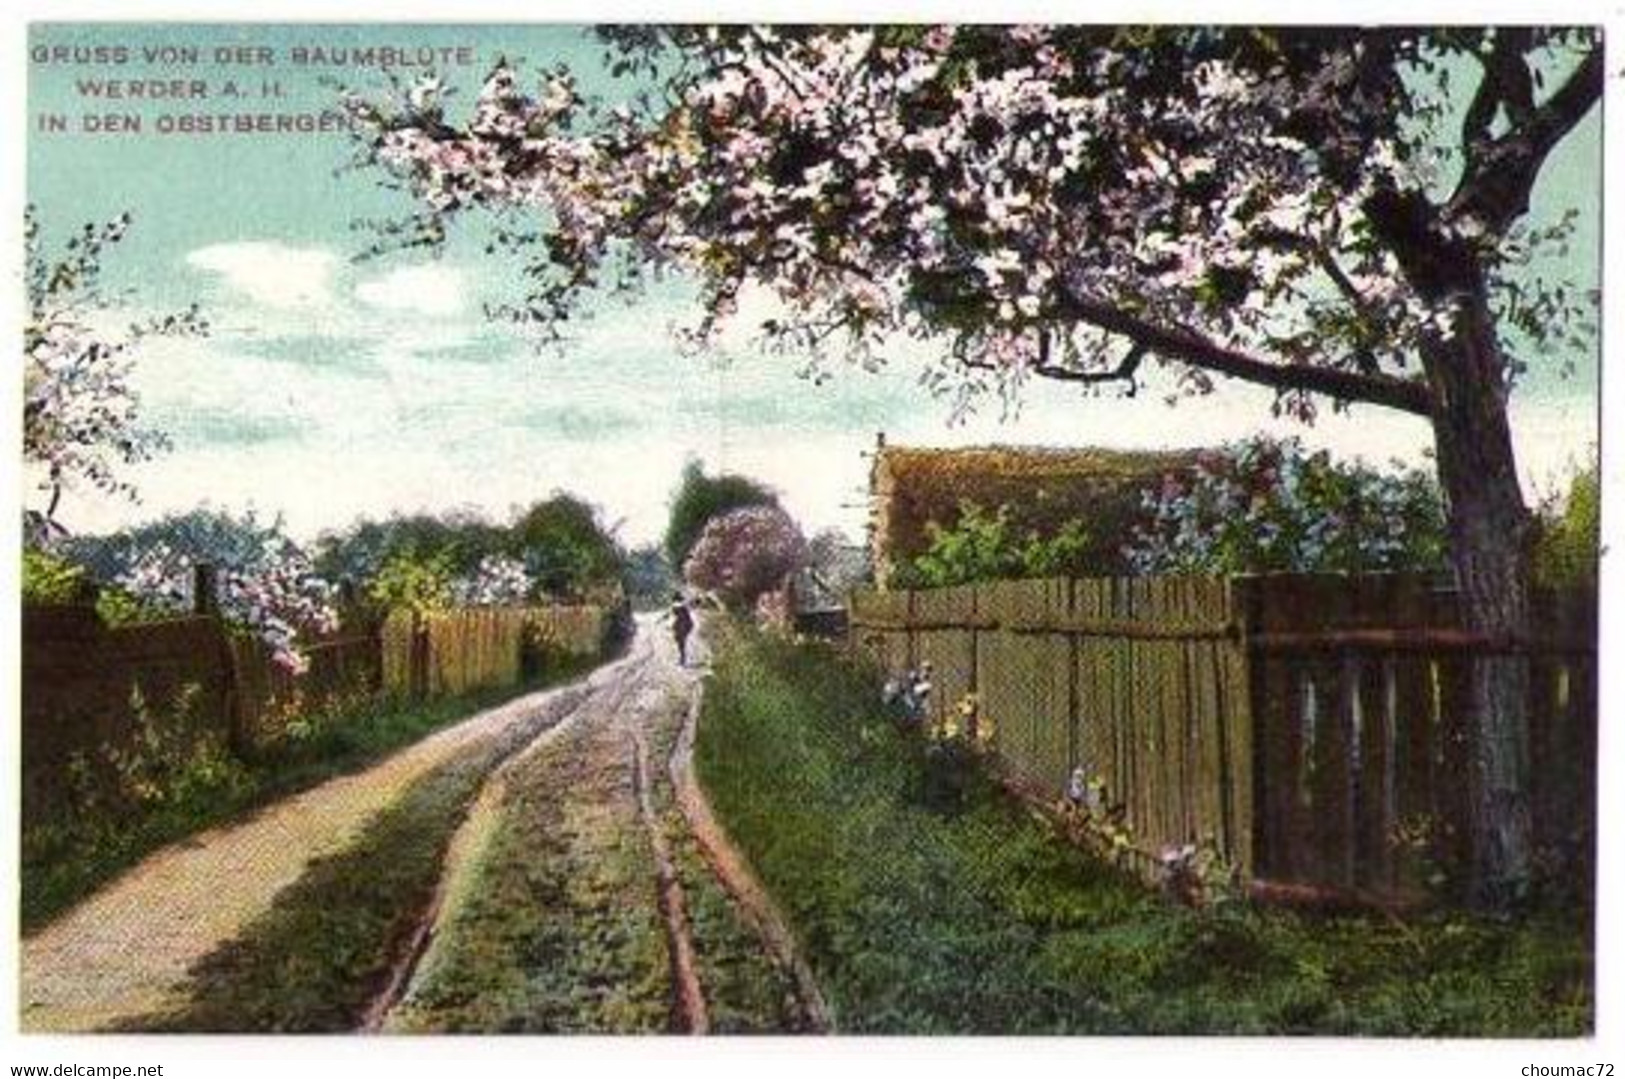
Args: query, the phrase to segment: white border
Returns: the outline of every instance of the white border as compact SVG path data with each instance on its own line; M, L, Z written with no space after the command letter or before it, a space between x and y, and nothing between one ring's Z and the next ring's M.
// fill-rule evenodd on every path
M897 1072L987 1077L1002 1061L1014 1058L1026 1075L1078 1079L1086 1075L1341 1075L1518 1076L1524 1064L1612 1062L1625 1079L1625 947L1618 912L1625 903L1625 831L1621 827L1625 701L1613 659L1625 628L1619 603L1622 583L1617 554L1604 561L1600 847L1598 910L1604 913L1597 942L1597 1038L1578 1042L1449 1042L1324 1039L756 1039L692 1043L671 1039L531 1038L77 1037L19 1036L16 1032L16 879L0 870L0 1067L28 1063L165 1063L167 1076L204 1076L228 1067L239 1079L387 1068L392 1078L439 1077L449 1066L477 1062L499 1073L552 1074L627 1068L662 1076L669 1070L780 1076ZM19 339L26 91L25 34L28 21L373 22L808 21L1030 20L1079 19L1095 22L1360 23L1604 23L1608 32L1610 74L1604 120L1606 170L1616 188L1625 174L1625 108L1618 102L1625 59L1625 3L1488 0L1368 0L1357 5L1306 4L1289 0L1233 0L1221 7L1182 0L1098 0L1085 8L1030 0L1006 0L995 9L972 3L931 4L878 0L865 4L793 4L779 0L643 3L565 1L522 11L510 0L398 0L386 10L366 14L337 9L330 0L125 0L121 2L19 0L0 19L0 69L6 134L0 236L7 276L6 332ZM1621 338L1619 269L1625 214L1610 206L1605 212L1604 413L1625 417L1625 379L1605 361ZM1625 551L1619 508L1625 495L1620 427L1605 432L1605 550ZM14 750L18 606L8 599L0 624L7 751ZM17 798L9 793L0 799L0 866L16 865ZM0 598L17 596L18 539L14 525L0 542ZM19 446L19 374L13 369L0 419L0 443ZM19 461L6 454L0 475L15 492ZM6 759L7 792L17 791L17 760Z

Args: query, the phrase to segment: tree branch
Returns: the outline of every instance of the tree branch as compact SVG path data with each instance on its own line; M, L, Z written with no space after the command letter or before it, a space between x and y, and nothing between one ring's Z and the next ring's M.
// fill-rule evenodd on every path
M1461 139L1462 144L1471 154L1479 143L1488 139L1497 112L1504 107L1513 127L1529 121L1533 108L1533 78L1525 55L1534 41L1529 28L1504 27L1497 30L1494 40L1487 49L1472 50L1483 71L1483 77L1464 117Z
M1371 303L1358 288L1325 244L1308 237L1282 229L1264 231L1259 237L1261 241L1285 250L1296 250L1312 259L1352 307L1369 332L1376 334L1382 331L1382 319ZM1377 374L1376 360L1367 349L1354 355L1356 366L1364 373Z
M1039 361L1032 369L1034 374L1049 379L1085 384L1099 384L1121 381L1128 383L1128 395L1133 397L1137 390L1136 373L1150 349L1142 344L1134 343L1116 367L1106 371L1085 371L1053 364L1050 359L1050 333L1041 329L1039 337L1040 352Z
M1433 397L1423 381L1299 364L1284 364L1267 361L1218 343L1187 327L1157 325L1108 303L1086 297L1065 297L1064 313L1074 319L1127 338L1142 350L1224 376L1281 390L1298 390L1324 394L1343 401L1371 403L1422 416L1432 416Z
M1530 194L1540 170L1553 148L1580 122L1602 96L1605 79L1603 47L1595 44L1567 80L1545 103L1526 113L1526 120L1476 153L1468 146L1468 166L1457 189L1445 207L1445 220L1475 219L1491 235L1500 235L1528 210ZM1486 72L1486 82L1494 81L1494 75Z

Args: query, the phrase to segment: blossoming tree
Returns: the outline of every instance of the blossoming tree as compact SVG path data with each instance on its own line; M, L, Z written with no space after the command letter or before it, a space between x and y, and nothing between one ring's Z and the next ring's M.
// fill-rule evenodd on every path
M220 615L257 637L270 652L274 661L294 674L305 672L309 662L300 644L309 637L333 632L339 624L332 586L317 575L307 554L285 534L280 521L262 522L251 512L238 516L206 508L167 517L109 536L73 536L59 543L64 555L85 566L96 579L114 586L147 610L181 613L195 609L196 565L214 566Z
M534 597L536 582L521 560L503 554L494 554L483 557L472 574L451 581L451 595L454 602L464 606L522 606Z
M437 242L450 219L474 208L497 212L496 242L524 260L531 294L505 314L552 329L568 318L584 293L676 267L701 283L695 341L713 336L752 286L778 302L761 328L771 344L874 362L898 334L940 345L940 382L964 392L1017 388L1033 377L1134 392L1149 361L1164 365L1184 391L1209 392L1221 377L1270 387L1278 409L1309 419L1324 403L1392 408L1430 421L1449 518L1452 558L1470 628L1513 645L1529 634L1525 540L1529 525L1507 422L1507 397L1520 365L1508 346L1513 329L1543 345L1584 314L1586 297L1521 272L1532 249L1566 232L1528 226L1529 199L1543 164L1599 100L1604 76L1601 39L1591 31L1514 28L1362 31L1074 27L687 28L608 30L616 66L655 85L636 106L596 111L561 68L528 87L507 63L495 67L466 119L450 118L439 81L420 79L394 101L350 100L367 157L417 194L422 212L398 227L394 243ZM1474 664L1473 697L1479 748L1475 825L1480 895L1491 903L1514 896L1529 873L1527 660L1504 648ZM543 228L515 214L543 210Z
M734 609L748 609L773 590L779 588L806 558L806 542L797 525L779 506L758 506L733 510L711 519L702 531L683 567L685 580L694 587L714 592Z
M107 332L114 300L102 287L103 257L126 236L131 220L127 214L107 223L86 225L55 254L48 251L32 206L25 213L25 263L27 307L23 344L24 391L23 444L25 462L40 469L40 487L48 494L45 507L28 513L32 533L46 539L62 532L55 516L65 488L87 487L109 493L132 495L132 487L118 476L118 467L146 460L167 444L163 434L142 425L138 397L130 386L131 348L149 334L196 334L207 328L196 308L131 324L122 332Z

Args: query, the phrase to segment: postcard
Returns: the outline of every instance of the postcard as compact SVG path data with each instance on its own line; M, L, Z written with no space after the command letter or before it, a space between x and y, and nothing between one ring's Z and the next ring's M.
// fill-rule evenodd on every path
M1522 1040L1530 1066L1560 1065L1596 1039L1604 50L1601 26L884 23L210 22L40 20L27 25L22 395L17 1028L24 1034L348 1034L400 1045L436 1035L877 1035Z

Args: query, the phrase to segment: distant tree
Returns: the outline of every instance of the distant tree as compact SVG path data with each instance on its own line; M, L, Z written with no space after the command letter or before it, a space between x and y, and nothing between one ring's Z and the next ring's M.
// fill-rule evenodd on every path
M504 529L471 510L455 510L440 514L396 514L382 520L361 521L342 531L324 533L316 542L316 566L325 577L361 590L390 560L403 557L421 562L438 561L447 577L474 574L483 558L504 552L509 539Z
M632 549L627 555L625 578L628 598L635 608L646 610L662 607L668 602L677 582L677 578L661 546L653 543Z
M1326 451L1309 453L1298 438L1279 440L1261 436L1203 454L1189 474L1171 475L1145 495L1146 520L1136 529L1124 552L1132 568L1141 573L1235 574L1249 572L1443 572L1446 568L1446 537L1443 502L1435 479L1422 470L1398 467L1384 472L1361 464L1336 462Z
M165 436L143 423L139 399L130 384L134 348L144 336L200 334L208 328L196 307L128 324L121 330L110 329L118 297L107 294L102 285L103 260L126 237L131 221L129 213L105 224L87 224L55 254L48 250L33 206L25 210L25 278L27 305L23 337L23 450L25 463L42 471L38 487L47 494L44 507L28 510L25 521L32 539L48 540L64 531L55 518L64 489L80 487L133 497L133 487L119 476L120 467L146 460L168 445Z
M611 530L601 522L596 507L573 495L557 494L516 512L508 525L497 525L475 511L460 510L439 514L398 514L382 520L359 522L346 530L324 534L317 542L317 565L324 574L383 605L423 609L486 596L477 602L520 602L518 591L523 580L526 600L544 595L577 597L598 588L617 588L624 558Z
M364 598L381 612L406 611L421 614L450 606L453 600L453 572L449 553L445 551L423 554L412 548L405 548L389 554L365 579Z
M664 542L665 551L671 566L683 566L700 535L710 520L729 511L750 506L778 506L778 498L774 492L750 478L735 474L706 475L700 461L690 461L684 469L678 490L673 500Z
M613 586L620 580L624 565L624 554L610 529L602 523L597 508L576 496L561 493L534 504L518 514L507 531L506 553L521 560L541 591L558 596L579 596L592 589Z
M684 577L691 586L716 593L732 610L749 611L762 595L782 585L788 576L803 564L807 544L795 522L777 505L757 505L734 510L712 518L705 526L684 567Z

